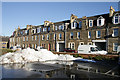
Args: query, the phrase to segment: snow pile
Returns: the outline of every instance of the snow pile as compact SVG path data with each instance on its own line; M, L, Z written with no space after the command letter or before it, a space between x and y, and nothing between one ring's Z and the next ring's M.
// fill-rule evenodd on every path
M7 53L7 54L1 56L0 59L0 64L11 63L22 63L31 62L40 61L55 60L74 60L77 58L72 57L74 56L68 55L59 55L59 56L56 54L51 53L53 52L46 50L48 49L41 49L38 51L34 51L36 50L28 48L26 49L25 49L11 53Z
M74 60L77 59L72 56L70 55L65 55L61 54L57 59L58 60L65 60L65 61L70 60Z

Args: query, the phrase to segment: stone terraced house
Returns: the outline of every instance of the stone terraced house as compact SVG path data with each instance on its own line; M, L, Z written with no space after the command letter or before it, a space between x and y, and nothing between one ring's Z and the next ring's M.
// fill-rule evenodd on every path
M35 26L31 25L27 25L26 28L22 29L20 29L20 27L14 31L10 38L10 47L14 46L19 45L23 48L25 48L30 47L35 49L38 46L42 46L47 49L51 51L55 51L60 52L64 51L65 48L69 48L73 49L77 51L78 47L78 45L96 45L103 50L105 50L109 52L110 53L116 53L117 47L119 44L120 46L120 11L115 11L111 6L110 8L110 12L106 14L102 14L88 17L84 16L81 18L79 18L75 15L71 14L70 20L68 20L57 22L44 21L44 24L42 25Z

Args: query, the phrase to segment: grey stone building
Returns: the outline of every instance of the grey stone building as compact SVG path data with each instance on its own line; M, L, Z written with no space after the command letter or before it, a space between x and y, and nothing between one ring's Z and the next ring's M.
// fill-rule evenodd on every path
M120 45L120 11L115 11L111 6L110 8L110 12L106 14L102 14L88 17L84 16L82 18L78 18L78 17L72 14L70 18L70 20L67 20L53 23L53 22L48 21L44 21L44 24L42 25L35 26L31 25L27 25L26 28L22 29L20 29L20 27L14 31L12 36L10 38L10 47L12 46L19 45L23 48L32 47L30 48L35 48L38 46L42 46L47 49L51 51L55 51L59 52L64 51L64 48L71 48L77 51L78 45L96 45L103 50L107 50L110 53L116 53L117 46Z

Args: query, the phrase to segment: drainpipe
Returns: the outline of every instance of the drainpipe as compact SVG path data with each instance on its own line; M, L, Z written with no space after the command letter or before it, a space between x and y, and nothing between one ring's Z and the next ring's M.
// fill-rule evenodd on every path
M107 37L106 40L106 47L107 53L109 50L108 51L109 42L109 38ZM107 35L108 37L109 33L109 26L107 26Z
M65 36L65 48L67 48L67 39L66 41L67 37L66 39L67 31L69 23L65 23L65 34L64 32Z
M56 32L55 34L55 52L56 50Z

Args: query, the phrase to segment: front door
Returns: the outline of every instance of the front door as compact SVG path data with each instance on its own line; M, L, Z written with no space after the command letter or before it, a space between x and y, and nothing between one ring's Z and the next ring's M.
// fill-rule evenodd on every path
M63 43L59 43L59 52L64 52L65 44Z

